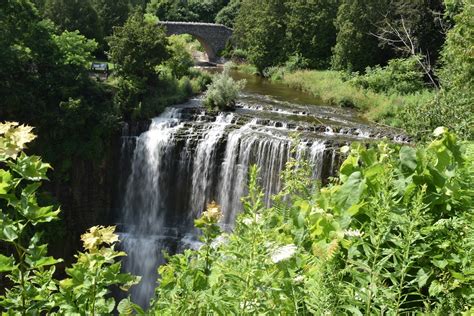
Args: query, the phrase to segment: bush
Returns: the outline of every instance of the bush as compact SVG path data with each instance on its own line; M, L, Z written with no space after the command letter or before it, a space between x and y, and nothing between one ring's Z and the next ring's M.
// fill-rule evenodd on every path
M383 93L392 94L392 93L407 94L418 92L422 90L425 86L423 80L423 73L419 66L418 59L420 57L413 57L405 59L391 59L386 67L376 66L372 68L368 67L364 75L357 75L350 81L353 85L379 93Z
M297 54L290 56L286 62L285 63L284 67L287 71L292 72L294 71L308 68L310 62L309 59L308 59L304 57L300 54Z
M203 103L205 107L212 111L219 110L227 110L232 109L234 105L240 91L244 88L245 84L245 80L235 81L232 78L229 73L229 68L225 66L222 73L215 75L204 96Z

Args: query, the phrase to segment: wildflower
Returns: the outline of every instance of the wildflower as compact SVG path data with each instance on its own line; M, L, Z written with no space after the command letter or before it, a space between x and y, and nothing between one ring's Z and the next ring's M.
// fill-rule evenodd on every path
M255 217L247 217L242 220L242 224L243 223L248 226L255 223L260 223L262 219L262 216L260 214L256 214Z
M294 244L290 244L279 248L275 250L271 256L272 262L277 263L286 260L290 258L296 253L297 248Z
M202 217L206 219L208 222L212 222L215 223L219 221L222 216L222 213L219 206L215 202L211 202L211 203L207 205L207 209L202 215Z
M344 231L344 235L347 237L361 237L365 234L364 233L358 230L349 229Z
M296 284L303 283L304 279L304 276L303 275L299 275L297 276L293 279Z

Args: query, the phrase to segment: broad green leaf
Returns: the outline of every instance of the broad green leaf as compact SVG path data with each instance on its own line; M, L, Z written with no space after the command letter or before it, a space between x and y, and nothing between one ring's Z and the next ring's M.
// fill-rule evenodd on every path
M132 304L129 297L125 299L122 299L119 303L117 307L117 310L120 316L129 316L134 314L134 312Z
M430 284L429 291L429 295L434 297L441 293L444 289L443 285L439 282L440 281L435 280Z
M410 171L414 171L416 169L417 165L416 151L413 147L403 146L400 151L399 153L401 165Z
M436 260L436 259L431 261L435 266L441 269L443 269L449 264L447 260Z
M0 231L0 239L8 242L12 242L16 240L18 237L18 227L14 225L8 225L3 227L2 231Z
M40 157L36 156L27 156L26 154L22 153L18 158L15 163L11 162L8 162L8 166L22 177L28 180L32 181L47 180L46 173L52 167L48 164L42 162Z
M343 209L347 210L351 206L359 203L361 196L364 191L366 187L366 180L362 178L362 173L358 171L351 174L345 183L341 186L339 192L338 190L336 194L335 199L338 205Z
M64 261L61 259L56 259L52 257L43 257L33 263L33 268L38 268L40 267L54 265L58 263Z
M0 194L7 194L9 190L8 189L11 185L12 176L10 172L2 169L0 169Z
M0 272L6 272L11 271L15 268L14 259L12 256L8 257L4 256L5 255L0 254Z
M427 282L430 276L431 275L427 274L423 268L420 268L417 273L416 278L418 285L420 288L424 286Z

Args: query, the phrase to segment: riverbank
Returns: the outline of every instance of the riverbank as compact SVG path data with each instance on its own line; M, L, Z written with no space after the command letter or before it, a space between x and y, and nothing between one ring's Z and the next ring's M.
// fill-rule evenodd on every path
M303 70L289 71L283 68L275 68L269 75L269 80L273 82L279 82L297 90L301 91L321 100L321 102L325 104L343 107L349 107L357 109L363 117L371 121L382 124L400 128L406 128L410 122L406 122L407 114L410 110L422 107L434 99L434 93L428 90L423 90L416 93L403 95L396 93L387 94L385 93L378 93L355 86L349 81L344 79L340 72L328 70ZM247 64L237 64L233 66L236 70L250 74L257 75L255 67Z

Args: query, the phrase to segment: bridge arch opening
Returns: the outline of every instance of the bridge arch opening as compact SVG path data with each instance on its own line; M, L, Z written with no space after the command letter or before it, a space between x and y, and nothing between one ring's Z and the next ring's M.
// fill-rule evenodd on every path
M188 34L190 35L200 42L207 55L209 62L218 62L218 53L224 49L227 42L232 35L233 30L223 25L218 24L193 22L179 22L164 21L158 23L165 27L168 36L173 35Z

